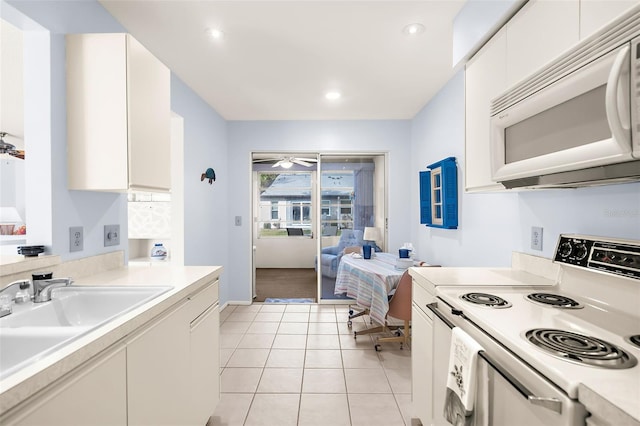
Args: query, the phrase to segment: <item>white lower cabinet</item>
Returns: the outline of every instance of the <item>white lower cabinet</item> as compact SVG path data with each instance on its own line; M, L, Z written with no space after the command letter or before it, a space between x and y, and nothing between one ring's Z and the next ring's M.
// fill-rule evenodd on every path
M433 413L432 400L432 345L433 325L432 320L427 317L423 311L414 304L412 307L412 351L412 395L414 411L413 416L419 418L423 425L430 425Z
M191 384L190 388L191 398L194 408L192 412L193 418L193 424L205 425L212 415L220 399L220 363L219 338L218 332L219 328L219 308L217 304L211 306L201 315L191 323L190 337L191 357Z
M188 398L190 371L189 357L190 353L188 312L183 304L127 343L127 398L129 410L128 424L134 426L141 425L169 425L184 424L184 420L189 414L189 402Z
M218 281L190 296L180 305L127 343L128 395L129 413L128 426L151 425L157 426L164 425L205 425L214 411L219 399L219 336Z
M219 326L218 280L175 304L157 317L83 365L47 387L7 413L0 415L0 425L118 426L122 425L139 426L181 425L186 426L206 425L220 398Z
M0 418L0 425L49 426L107 426L127 424L127 400L126 353L124 345L118 345L95 358L25 402L7 418Z
M412 308L412 393L413 417L420 419L421 423L426 426L432 424L433 414L433 386L432 382L433 374L433 322L431 314L426 305L433 301L433 297L418 284L414 280L412 297L413 301Z

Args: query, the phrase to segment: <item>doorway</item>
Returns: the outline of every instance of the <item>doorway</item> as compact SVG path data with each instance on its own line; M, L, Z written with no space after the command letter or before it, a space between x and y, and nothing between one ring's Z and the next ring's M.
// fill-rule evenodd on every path
M342 241L350 232L360 235L359 242L362 243L365 230L376 229L375 245L380 252L385 248L386 232L386 153L327 154L313 153L254 153L252 155L252 197L253 225L252 229L254 281L253 295L254 301L261 302L268 298L311 298L318 302L335 303L342 300L347 303L351 300L345 294L334 294L335 282Z
M253 203L253 214L254 220L253 233L254 261L254 301L262 302L268 299L304 299L317 301L317 281L314 260L317 249L314 220L316 199L317 154L263 153L252 153Z

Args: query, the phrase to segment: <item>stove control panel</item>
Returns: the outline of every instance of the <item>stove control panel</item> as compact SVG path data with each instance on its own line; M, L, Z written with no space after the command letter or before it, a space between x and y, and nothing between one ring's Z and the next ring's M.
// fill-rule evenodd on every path
M594 269L619 275L640 279L640 242L629 241L625 242L573 235L560 235L554 258L555 262L586 268Z

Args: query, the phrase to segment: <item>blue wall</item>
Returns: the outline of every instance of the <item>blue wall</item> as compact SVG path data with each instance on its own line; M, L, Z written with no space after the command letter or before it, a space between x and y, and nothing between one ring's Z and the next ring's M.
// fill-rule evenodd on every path
M446 266L509 266L513 250L551 258L559 233L574 233L636 239L640 239L640 183L612 185L600 187L573 189L544 189L515 192L481 193L464 193L464 73L459 71L421 111L412 122L411 146L414 175L412 180L411 201L413 233L417 238L417 249L419 257L429 262ZM459 199L459 212L460 222L458 230L445 230L419 225L418 171L424 170L425 166L448 156L455 156L458 161ZM532 226L543 226L543 252L530 249L530 231Z

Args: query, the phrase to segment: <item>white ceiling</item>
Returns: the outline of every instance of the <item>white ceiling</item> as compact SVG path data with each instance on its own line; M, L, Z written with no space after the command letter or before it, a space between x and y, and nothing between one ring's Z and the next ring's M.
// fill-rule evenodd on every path
M300 120L411 119L452 75L452 22L465 0L397 1L277 1L100 0L101 4L133 35L162 61L182 80L227 120ZM417 22L424 24L425 32L409 38L402 31L405 25ZM212 40L204 31L211 26L221 29L226 34L222 40ZM332 103L323 97L328 90L339 90L343 96Z

